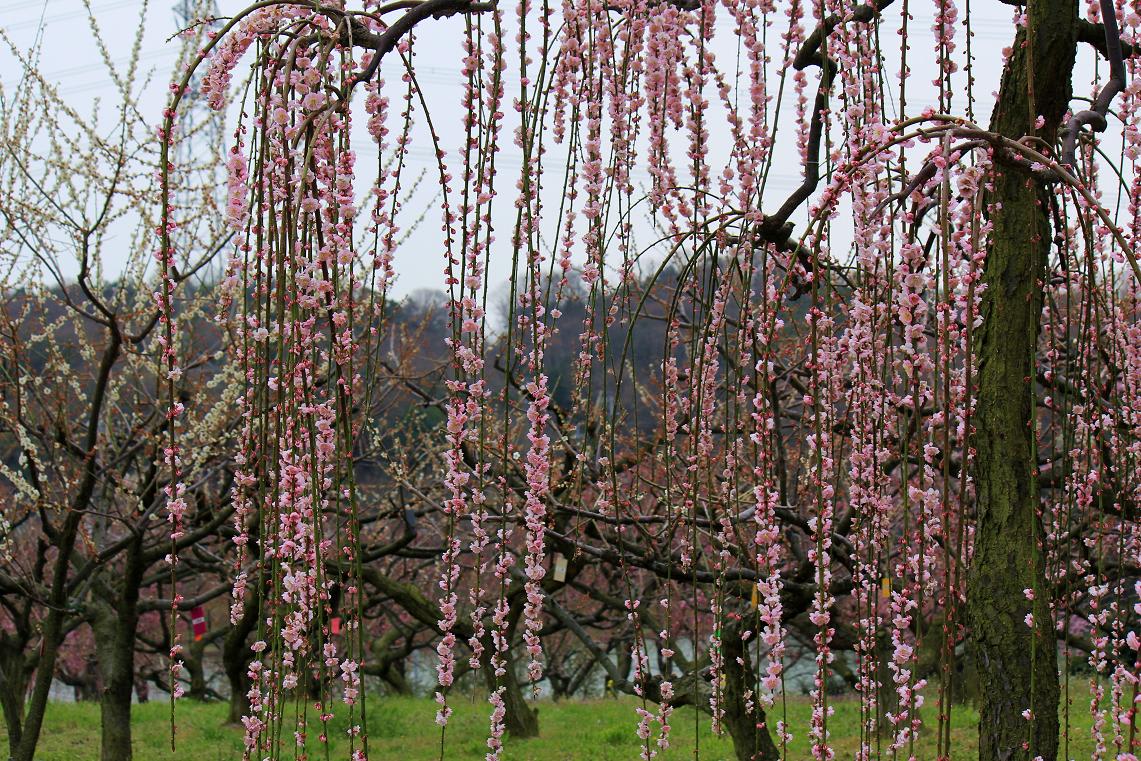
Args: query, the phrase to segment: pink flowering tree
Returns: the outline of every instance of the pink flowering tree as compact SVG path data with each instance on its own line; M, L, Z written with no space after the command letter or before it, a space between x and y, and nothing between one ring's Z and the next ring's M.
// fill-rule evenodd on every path
M929 28L935 79L913 82L915 23L906 5L643 0L506 5L454 0L359 5L269 1L246 8L211 35L175 84L161 139L161 372L171 404L185 360L177 348L181 218L172 204L171 145L195 71L208 103L233 115L225 219L234 232L224 286L234 362L242 368L237 442L235 611L264 591L248 675L247 756L278 758L341 710L349 716L348 756L368 757L367 699L361 682L369 587L395 599L435 634L441 748L445 747L456 679L464 667L485 672L489 706L488 759L498 759L520 678L537 686L544 672L544 632L572 633L603 667L614 666L576 595L589 579L610 579L608 613L626 623L629 670L610 677L640 698L635 725L647 760L669 745L672 707L699 702L734 739L740 758L780 758L801 741L815 759L834 757L829 681L845 671L860 695L859 757L950 755L953 669L964 646L978 663L980 759L1053 759L1067 750L1059 724L1060 659L1089 658L1096 756L1133 757L1137 685L1138 309L1138 139L1133 37L1140 19L1126 3L1035 0L1013 12L1009 47L987 60L1002 79L987 127L976 83L982 65L970 15L941 0ZM435 488L425 493L437 542L431 584L395 586L370 563L356 453L375 430L365 411L378 382L377 348L408 217L409 158L418 144L427 149L438 192L438 252L448 307L444 393L424 400L440 410ZM432 39L428 27L456 33L462 120L445 125L416 69ZM769 720L795 650L812 658L811 721L799 728ZM181 413L168 429L166 497L177 536L185 514L184 484L194 478ZM487 307L498 261L510 261L507 314L495 325ZM1074 97L1080 62L1100 61L1086 110ZM291 698L311 678L318 684L315 715ZM660 327L652 363L639 356L646 322ZM554 347L570 339L576 346L570 367L554 365ZM791 158L798 174L790 188L777 180ZM333 600L347 633L333 633ZM580 281L585 309L571 309Z

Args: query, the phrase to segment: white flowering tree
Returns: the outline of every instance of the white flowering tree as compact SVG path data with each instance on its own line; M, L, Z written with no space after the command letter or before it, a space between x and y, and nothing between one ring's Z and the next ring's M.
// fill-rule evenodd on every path
M182 434L193 447L194 479L182 484L190 518L173 537L163 494L170 480L161 473L162 450L173 413L155 378L162 337L161 314L150 286L155 266L150 240L158 220L155 178L159 168L153 128L140 118L137 97L143 77L137 44L125 65L116 65L104 44L104 63L116 74L114 106L83 113L73 108L25 50L12 49L26 70L20 86L5 90L0 126L3 136L0 253L4 307L0 316L0 436L4 445L0 479L4 493L0 591L3 706L11 758L33 759L65 641L89 642L100 690L103 759L131 758L130 709L135 683L140 618L170 617L229 592L231 544L218 533L229 522L233 421L225 412L233 402L235 384L216 363L223 337L214 326L214 304L199 274L228 236L209 200L214 162L208 154L180 170L178 183L194 203L180 205L190 253L176 279L184 285L179 302L187 326L178 345L186 358L184 374L172 382L178 404L193 411L195 423ZM169 555L190 549L183 565L170 567ZM163 663L173 644L167 627Z

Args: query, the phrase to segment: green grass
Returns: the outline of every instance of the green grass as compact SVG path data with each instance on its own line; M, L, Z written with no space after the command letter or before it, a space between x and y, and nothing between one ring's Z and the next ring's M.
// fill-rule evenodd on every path
M540 738L519 741L506 739L505 761L613 761L639 758L634 700L623 698L539 703ZM136 706L133 715L135 758L139 761L230 761L241 757L241 728L225 724L226 706L219 704L197 704L184 700L177 707L177 751L172 753L169 746L169 705L160 702ZM440 758L440 731L434 722L435 702L425 698L375 697L368 704L370 758L385 761L423 761ZM85 761L99 758L99 705L58 703L50 705L37 757L38 761ZM733 759L731 739L712 736L707 715L696 717L692 709L678 709L672 717L671 748L657 757L666 761L694 759L695 734L701 760ZM445 759L483 759L489 706L481 698L457 698L453 702L455 712L447 729ZM837 759L852 758L859 743L859 703L855 698L833 698L835 714L828 720ZM967 707L955 709L952 725L952 759L976 759L976 713ZM797 737L787 750L789 759L809 758L805 735L811 707L806 698L788 698L788 721ZM1070 759L1091 757L1088 711L1080 694L1071 710ZM918 759L935 759L933 704L921 711L933 728L924 731L915 749ZM345 758L344 720L333 722L329 733L333 743L330 758ZM324 749L318 747L312 731L311 760L325 759ZM780 719L779 702L769 721Z

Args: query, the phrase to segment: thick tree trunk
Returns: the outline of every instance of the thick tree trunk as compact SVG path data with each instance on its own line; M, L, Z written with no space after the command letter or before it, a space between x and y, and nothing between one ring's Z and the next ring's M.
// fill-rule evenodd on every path
M404 659L399 661L388 663L381 675L381 677L394 694L405 696L412 696L412 689L406 678Z
M23 689L16 685L11 685L5 682L0 691L0 708L2 708L8 739L10 755L14 755L15 751L19 744L21 733L23 717Z
M183 664L189 674L189 687L185 696L190 699L203 702L208 699L204 660L205 648L208 643L206 639L190 642L186 649Z
M25 697L31 674L28 670L24 650L27 642L17 635L10 635L6 632L0 632L0 707L2 711L8 739L10 756L14 754L20 742L24 712Z
M67 595L66 577L80 520L78 512L73 511L65 520L53 574L49 610L42 623L41 649L32 690L29 698L18 744L11 754L13 761L34 761L35 754L55 672L60 646L64 637Z
M139 589L142 572L141 547L136 543L127 552L126 570L116 585L114 596L107 600L98 600L92 604L94 614L92 624L102 686L100 697L101 725L101 761L128 761L132 758L131 707L135 676L134 659L137 633Z
M723 699L724 721L732 739L737 761L775 761L780 758L780 753L773 742L767 726L765 711L754 701L757 692L748 645L741 639L741 632L734 627L726 627L721 644L724 665L725 683ZM747 690L755 696L751 712L745 698Z
M132 757L131 734L131 702L134 686L134 637L130 636L125 643L122 630L116 620L116 612L109 608L104 612L98 613L93 624L103 684L99 697L101 722L101 747L100 758L104 761L129 761Z
M990 203L993 231L986 264L976 420L978 519L969 585L969 615L979 668L980 695L979 761L1028 761L1039 756L1046 761L1056 760L1058 739L1058 686L1055 635L1049 622L1034 444L1032 382L1043 300L1043 284L1051 239L1046 189L1015 167L998 162ZM1014 140L1035 133L1033 120L1040 114L1046 122L1036 135L1053 144L1070 99L1072 70L1075 57L1077 6L1075 0L1030 0L1027 6L1028 28L1018 30L1012 55L1006 67L991 129ZM1026 588L1036 591L1034 602L1027 599ZM1033 710L1032 721L1022 717L1025 709ZM1026 614L1033 613L1034 626L1027 626Z
M222 656L223 664L230 688L229 711L228 722L234 724L239 724L243 716L248 713L249 707L247 692L249 688L247 674L250 652L246 640L256 627L258 606L258 595L256 586L251 585L247 590L241 617L236 624L231 626L227 632L223 641Z
M504 692L504 699L506 711L504 719L506 731L514 738L519 739L537 737L539 733L538 711L530 706L527 702L518 680L513 676L513 669L509 668L508 673L503 680L506 688Z
M133 691L133 643L129 652L107 653L107 657L114 662L107 665L116 673L107 679L100 700L101 734L101 761L129 761L132 757L131 710L131 698Z
M511 737L518 739L537 737L539 733L538 712L527 703L524 693L515 673L514 664L509 662L500 683L504 688L503 695L505 712L504 725L507 732ZM489 690L496 689L494 670L486 662L482 668ZM491 653L490 646L484 653Z
M58 535L52 542L57 551L53 566L48 611L43 621L41 633L41 652L19 744L13 754L13 761L33 761L49 697L59 650L64 636L66 619L69 614L67 581L80 525L90 504L97 479L97 471L95 454L98 442L98 430L110 376L121 352L122 338L116 326L111 333L109 344L103 352L95 386L93 390L83 451L87 454L81 481L61 525L56 528Z

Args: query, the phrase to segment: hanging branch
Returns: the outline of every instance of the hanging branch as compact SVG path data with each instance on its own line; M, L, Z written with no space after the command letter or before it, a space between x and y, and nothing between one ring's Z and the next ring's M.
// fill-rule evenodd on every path
M1116 18L1116 10L1112 0L1100 0L1100 7L1103 20L1102 25L1104 32L1104 53L1110 62L1110 78L1099 91L1092 109L1084 110L1072 115L1062 132L1062 140L1061 165L1073 168L1076 164L1076 148L1081 127L1088 125L1095 132L1104 132L1108 125L1106 118L1113 100L1124 88L1126 75L1123 60L1122 44Z
M494 9L494 5L472 0L427 0L411 7L380 35L369 33L363 26L356 23L352 25L351 39L353 44L370 49L375 51L367 67L359 73L350 77L342 88L340 100L346 103L355 86L363 82L368 82L376 73L383 58L397 46L404 35L421 21L431 17L437 19L463 13L490 11Z
M812 110L803 180L774 214L766 215L761 227L762 237L775 243L782 244L789 240L792 229L788 222L793 213L805 202L818 187L820 178L820 155L824 116L833 79L838 70L837 63L825 53L825 38L844 20L866 23L876 18L881 11L891 5L894 0L885 0L881 3L867 3L857 7L846 19L836 14L826 17L816 29L806 38L793 61L793 68L801 72L810 66L818 66L822 71Z

